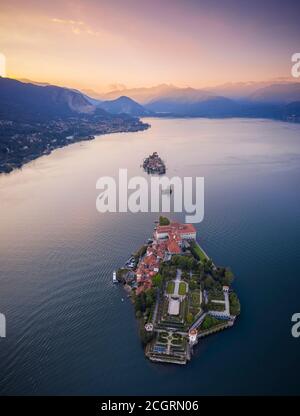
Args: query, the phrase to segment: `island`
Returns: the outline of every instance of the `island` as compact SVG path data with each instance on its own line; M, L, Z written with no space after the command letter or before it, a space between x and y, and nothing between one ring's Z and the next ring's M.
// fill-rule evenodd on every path
M157 152L153 152L153 153L143 160L143 169L149 174L157 174L161 175L166 173L166 166L164 162L159 156Z
M233 274L229 268L216 266L197 241L197 233L195 227L191 224L183 224L176 222L171 222L167 217L160 217L154 229L153 236L134 253L126 263L117 272L117 280L123 284L134 305L136 317L139 323L139 329L146 356L152 361L166 363L185 364L191 359L194 346L204 337L233 326L237 317L240 313L240 301L231 286L234 279Z

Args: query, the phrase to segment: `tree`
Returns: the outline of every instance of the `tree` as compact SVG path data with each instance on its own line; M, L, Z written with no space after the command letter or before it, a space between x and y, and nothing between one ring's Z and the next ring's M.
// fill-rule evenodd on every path
M176 274L176 267L171 265L171 263L162 263L160 267L160 268L159 272L163 279L171 279L175 278Z
M147 250L147 245L143 245L136 251L138 252L134 253L134 256L137 261L140 257L143 257Z
M146 308L146 296L144 292L142 292L142 293L137 296L136 295L135 302L135 310L137 313L139 310L142 314L145 310Z
M211 276L207 276L204 281L204 288L207 289L211 289L214 285L215 284L213 278Z
M189 289L192 290L196 290L197 288L197 281L196 283L195 279L191 279L189 283Z
M186 280L189 278L189 275L185 270L182 274L182 278Z
M230 269L227 269L225 272L225 274L221 281L222 285L225 286L230 286L232 283L234 279L234 276Z
M217 270L218 274L223 277L225 275L226 269L225 267L218 267Z
M217 319L209 315L207 315L204 319L204 320L201 325L201 329L205 330L209 329L214 326L220 324L220 321Z
M189 271L195 269L197 265L197 263L193 257L185 255L174 255L172 258L172 264L182 269L183 270Z
M154 333L152 332L147 332L142 324L140 326L140 331L139 329L141 341L143 345L145 345L153 339L154 335Z
M193 257L189 257L188 259L187 257L187 266L188 270L192 270L196 268L197 264L197 263Z
M168 225L170 224L170 220L167 217L161 216L159 218L159 225L162 226Z
M240 314L240 304L239 300L237 296L233 291L229 296L230 306L230 312L231 314L236 316Z
M155 290L153 289L148 289L146 292L145 299L145 303L147 307L151 307L155 301Z
M161 289L163 284L163 279L160 273L157 273L153 278L152 280L153 286L158 288Z

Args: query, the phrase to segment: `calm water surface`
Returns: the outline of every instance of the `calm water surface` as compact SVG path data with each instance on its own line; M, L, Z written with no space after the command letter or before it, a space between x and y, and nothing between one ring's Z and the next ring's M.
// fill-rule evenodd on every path
M5 394L228 394L300 394L300 340L291 337L291 315L300 311L300 199L299 192L300 170L300 125L260 120L151 119L152 128L143 132L100 136L95 141L76 144L56 151L27 165L21 170L0 177L0 311L7 316L7 339L0 339L0 393ZM120 167L129 168L129 175L144 175L140 167L142 159L155 150L167 161L168 176L205 176L205 219L197 228L200 242L216 263L231 266L236 276L235 286L242 304L242 314L234 328L201 341L191 362L185 367L154 364L145 359L139 340L132 306L121 288L112 284L112 271L123 263L128 257L152 232L155 214L99 214L95 207L97 192L95 186L97 178L106 175L116 176ZM176 214L175 219L183 220L183 215Z

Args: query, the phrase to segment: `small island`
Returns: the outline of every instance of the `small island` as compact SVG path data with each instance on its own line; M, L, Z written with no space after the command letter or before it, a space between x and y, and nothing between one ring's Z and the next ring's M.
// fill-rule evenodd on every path
M204 337L233 326L236 318L240 313L240 305L238 297L231 287L234 277L229 268L216 266L200 246L196 239L197 235L195 227L191 224L181 224L177 222L171 222L165 217L160 217L159 224L155 227L153 235L117 272L118 281L123 282L132 300L139 323L141 339L145 349L145 354L151 361L168 363L185 364L191 359L193 352L193 347Z
M157 152L153 152L153 154L144 159L143 164L143 169L149 174L157 174L161 175L166 173L166 167L164 162L159 156Z

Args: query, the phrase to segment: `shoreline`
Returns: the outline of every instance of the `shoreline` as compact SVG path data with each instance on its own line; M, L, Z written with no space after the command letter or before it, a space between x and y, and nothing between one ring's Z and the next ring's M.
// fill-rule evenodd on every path
M31 154L25 157L22 161L18 162L11 162L5 163L0 160L0 176L8 175L11 173L20 169L27 164L44 156L50 155L53 151L64 148L77 143L88 141L95 140L96 136L100 136L117 133L133 133L146 130L152 126L148 123L144 122L139 119L138 122L139 124L133 126L126 129L122 128L111 131L94 132L90 134L86 134L81 136L73 136L72 139L65 137L62 138L62 142L57 144L51 144L51 147L36 153Z

